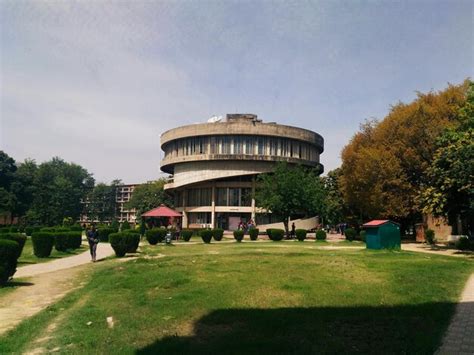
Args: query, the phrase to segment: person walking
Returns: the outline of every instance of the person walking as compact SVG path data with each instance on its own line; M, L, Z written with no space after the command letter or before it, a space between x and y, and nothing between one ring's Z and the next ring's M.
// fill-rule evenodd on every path
M96 252L97 246L99 242L98 231L96 230L94 225L92 225L91 229L87 232L86 237L87 235L87 240L89 244L90 251L92 262L96 262Z

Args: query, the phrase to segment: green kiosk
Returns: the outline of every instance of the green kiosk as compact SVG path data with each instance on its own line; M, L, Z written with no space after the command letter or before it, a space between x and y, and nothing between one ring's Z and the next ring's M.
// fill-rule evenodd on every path
M401 245L400 228L398 224L389 220L374 220L364 224L362 227L366 232L366 245L367 249L399 249Z

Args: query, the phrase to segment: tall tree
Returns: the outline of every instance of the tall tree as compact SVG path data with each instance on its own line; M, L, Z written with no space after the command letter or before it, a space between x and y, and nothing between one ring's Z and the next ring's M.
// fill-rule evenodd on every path
M0 151L0 215L11 217L12 212L16 203L16 199L15 195L11 191L11 185L14 180L14 176L17 169L15 162L16 161L3 151Z
M102 183L97 184L87 196L86 203L86 214L90 220L98 220L99 222L112 221L116 216L117 211L116 194L117 186L121 184L120 180L113 180L111 184L109 185Z
M131 199L125 205L126 208L131 209L136 209L138 218L145 212L156 207L160 206L160 204L164 204L168 206L173 206L174 202L171 197L164 190L164 184L166 183L166 179L163 178L152 182L150 182L137 186L134 190Z
M325 214L327 224L337 224L343 221L344 219L345 210L343 197L339 181L341 174L341 170L342 169L338 168L328 172L326 176L322 178L323 185L326 192L326 209Z
M35 187L34 183L38 168L36 162L30 159L26 159L23 163L18 164L18 168L15 173L14 180L11 185L11 191L15 196L16 202L13 211L13 215L17 217L24 216L32 204L35 192Z

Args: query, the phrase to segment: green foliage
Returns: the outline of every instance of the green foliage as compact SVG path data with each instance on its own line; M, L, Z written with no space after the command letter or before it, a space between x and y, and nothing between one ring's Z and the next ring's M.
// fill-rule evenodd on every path
M18 226L10 226L9 232L12 233L18 233L19 231L19 230Z
M163 241L166 236L167 232L168 231L164 228L155 228L148 230L145 232L145 236L150 245L155 245L158 243Z
M300 241L304 241L306 239L307 231L304 229L296 229L295 232L296 238Z
M127 240L127 233L113 233L109 235L109 241L117 257L124 257L128 249Z
M67 245L68 249L77 249L81 247L82 241L82 231L71 231L69 232L65 232L64 235L66 236L67 240Z
M124 205L128 209L137 209L137 216L139 217L145 212L152 209L164 204L168 206L173 206L173 199L164 191L163 187L167 180L163 178L155 181L140 185L135 188L132 196L129 202Z
M273 241L281 241L283 238L285 234L285 231L282 229L267 229L266 232L269 238Z
M326 201L326 194L322 183L317 171L306 169L300 166L290 166L283 162L277 165L273 173L259 175L256 193L256 204L275 214L283 217L284 224L287 235L289 234L288 223L288 218L296 214L305 213L309 215L320 215L324 213Z
M185 242L188 242L191 238L194 233L192 230L184 229L182 230L181 230L180 234L182 238Z
M16 270L18 255L19 257L20 252L18 243L12 240L0 239L0 286L5 285L9 278L13 276Z
M31 236L34 230L34 228L32 227L25 227L25 233L27 236Z
M320 229L316 231L316 240L326 240L327 236L326 232L324 230Z
M204 229L200 231L199 234L202 239L204 243L208 244L211 243L211 240L213 236L213 234L212 230L206 229Z
M242 230L235 230L233 233L234 238L237 242L241 242L243 240L244 236L244 231Z
M250 228L249 231L249 235L251 240L254 241L258 239L259 229L257 228Z
M224 231L224 230L220 228L217 228L212 230L213 232L213 237L215 241L221 241L223 237Z
M434 245L436 241L435 237L435 233L434 231L430 229L426 229L425 232L425 240L427 244Z
M470 242L469 238L462 236L464 237L461 237L457 240L455 245L458 250L465 251L471 249L473 249L474 245L474 244Z
M342 172L340 168L327 172L327 176L321 178L323 183L326 194L326 201L324 214L322 215L325 219L326 223L335 225L343 220L346 213L343 195L340 185L340 179Z
M139 233L135 233L128 231L124 234L127 235L126 239L127 251L125 252L130 253L136 253L137 250L140 242L140 235Z
M114 229L109 227L99 227L98 232L99 240L102 242L108 242L109 240L109 236L111 233L115 233L118 232Z
M359 234L360 240L364 242L366 242L366 232L365 230L361 230Z
M78 231L82 232L83 230L82 226L78 224L74 224L70 226L69 225L69 229L72 231Z
M123 222L121 226L121 231L128 230L132 229L131 228L130 224L127 220Z
M34 232L32 236L33 249L34 255L40 258L45 258L50 256L55 240L55 235L50 232L39 231L41 232Z
M6 233L10 233L10 227L1 227L0 230L0 234Z
M17 257L19 258L20 257L22 252L27 238L26 237L26 236L20 233L3 233L1 234L0 235L0 239L8 240L12 240L18 243L19 246L18 251L19 253Z
M355 229L351 228L347 228L344 232L345 236L347 240L352 242L355 238L356 234L357 234Z
M69 227L73 225L74 224L74 220L70 217L64 217L63 219L62 226L67 227Z
M87 203L85 207L86 213L90 220L97 220L101 223L112 220L116 214L117 210L116 199L117 187L121 184L120 180L113 180L111 184L109 185L102 183L97 184L87 195Z
M118 231L120 227L120 224L117 219L113 219L111 223L110 228L114 229L115 232L119 232Z
M52 233L54 236L54 245L56 250L64 252L65 250L66 252L69 247L69 243L68 236L65 234L68 232L64 233L59 232L56 232Z

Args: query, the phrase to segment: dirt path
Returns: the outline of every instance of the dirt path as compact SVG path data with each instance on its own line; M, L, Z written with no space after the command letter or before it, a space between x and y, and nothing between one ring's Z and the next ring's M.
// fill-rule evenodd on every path
M13 283L17 284L18 288L11 292L0 298L0 335L12 329L22 321L36 314L48 306L58 301L71 291L81 287L84 283L80 281L81 277L81 273L92 267L94 264L90 262L90 256L88 251L81 254L41 264L29 265L18 269L14 276ZM103 243L98 246L97 254L100 260L114 253L109 244ZM20 277L22 281L15 281L19 279Z
M436 247L438 246L433 247L425 244L413 243L406 243L401 245L401 249L404 251L408 251L419 252L430 254L450 256L457 257L465 257L474 259L474 252L464 252L454 249L448 249L441 247Z

